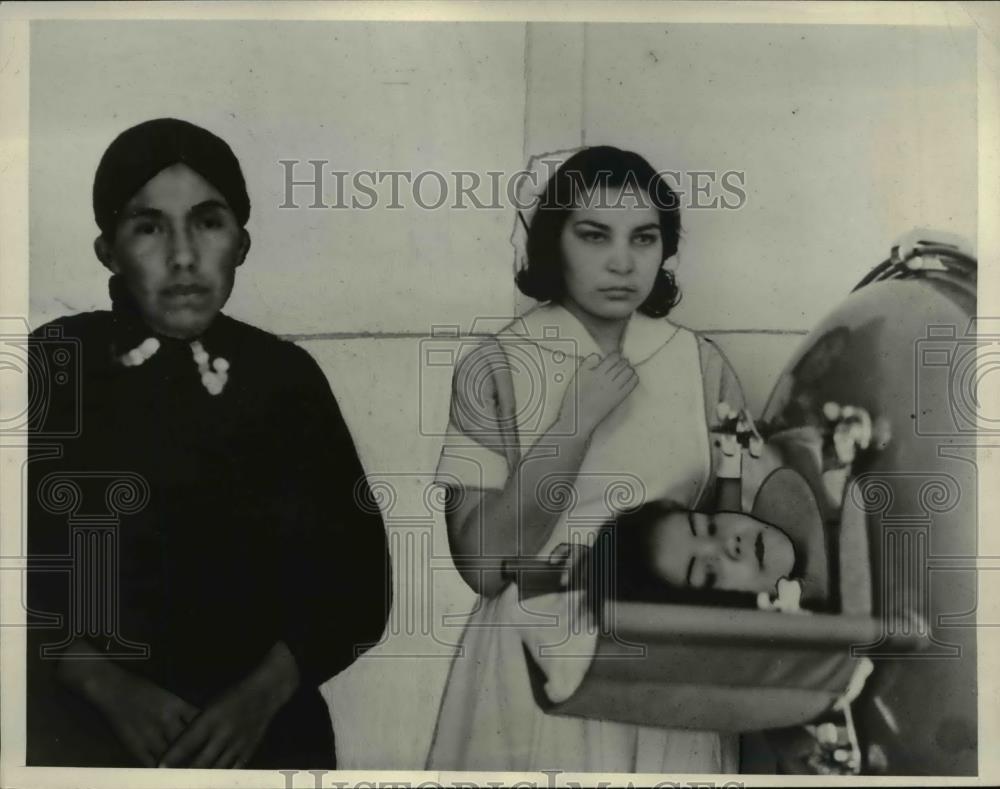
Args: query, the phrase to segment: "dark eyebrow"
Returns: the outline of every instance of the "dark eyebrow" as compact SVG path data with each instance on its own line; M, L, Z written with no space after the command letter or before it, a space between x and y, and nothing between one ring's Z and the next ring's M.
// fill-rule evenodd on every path
M590 219L584 219L575 221L573 226L577 226L585 224L594 226L602 230L607 231L611 228L607 225Z
M691 575L692 575L695 558L693 555L689 561L686 573L685 584L687 587L691 587ZM694 524L693 511L688 510L688 518L690 530L693 537L697 537Z
M137 218L145 218L156 219L160 218L164 215L160 210L150 207L138 207L126 213L124 217L125 220Z
M229 205L222 201L214 199L209 199L193 206L190 210L192 214L210 210L220 209L223 210L232 210Z
M645 232L651 230L659 231L660 227L658 223L651 222L640 226L633 229L632 233Z

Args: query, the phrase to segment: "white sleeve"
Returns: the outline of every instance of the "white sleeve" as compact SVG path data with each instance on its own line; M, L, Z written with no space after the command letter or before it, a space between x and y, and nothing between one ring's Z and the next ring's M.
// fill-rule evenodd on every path
M516 425L514 421L513 386L505 355L498 342L492 340L483 343L459 361L454 372L449 420L435 481L453 488L460 486L477 490L502 489L519 455Z

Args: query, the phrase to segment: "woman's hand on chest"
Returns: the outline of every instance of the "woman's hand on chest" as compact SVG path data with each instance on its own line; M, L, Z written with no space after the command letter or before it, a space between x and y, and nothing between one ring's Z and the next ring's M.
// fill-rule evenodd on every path
M588 436L629 396L639 383L639 377L635 369L621 354L616 352L601 358L594 354L585 358L578 368L563 397L560 417L564 419L573 416L578 429Z

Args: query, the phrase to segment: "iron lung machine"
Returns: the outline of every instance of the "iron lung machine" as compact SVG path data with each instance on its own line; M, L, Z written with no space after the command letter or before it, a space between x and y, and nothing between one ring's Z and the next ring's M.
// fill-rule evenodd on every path
M657 602L606 601L599 616L614 618L614 627L601 632L575 690L555 699L545 691L546 669L525 650L537 703L549 713L618 720L649 725L748 733L817 730L817 722L847 695L853 773L974 775L977 771L976 597L977 511L976 421L977 347L985 341L976 324L976 260L957 245L915 238L896 247L803 342L781 373L758 423L773 468L795 470L818 505L829 581L823 606L803 617L767 610ZM644 644L643 661L623 660L623 643ZM752 491L744 474L744 511L753 508ZM519 574L522 597L530 594L530 573ZM858 664L867 668L858 684Z
M876 668L853 707L868 772L883 771L894 774L975 774L977 770L976 588L977 522L977 349L987 339L976 322L976 260L954 245L924 242L918 237L907 246L902 245L859 284L842 305L815 328L785 368L762 414L762 430L774 434L805 425L822 425L832 404L862 409L873 426L867 447L859 447L848 479L836 480L838 461L787 451L785 460L808 480L823 511L828 546L840 559L832 564L840 609L846 616L870 611L881 623L879 637L869 644L853 644L853 654L870 656ZM899 634L915 640L914 649L897 650L890 643ZM865 524L862 530L851 529L852 520Z

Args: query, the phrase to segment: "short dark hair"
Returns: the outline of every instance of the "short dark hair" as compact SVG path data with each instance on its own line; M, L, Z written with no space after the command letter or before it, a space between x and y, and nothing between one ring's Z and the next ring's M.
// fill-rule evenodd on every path
M687 512L689 508L668 500L654 500L621 514L615 522L607 523L600 529L590 554L588 586L591 596L591 604L597 607L602 599L747 608L757 608L757 595L751 592L716 589L698 589L671 584L656 573L651 561L652 539L657 525L667 516L675 512Z
M597 185L637 187L646 193L658 212L664 262L677 253L681 231L679 199L663 177L639 154L609 146L594 146L579 151L562 164L547 183L527 232L527 264L516 276L517 287L526 295L540 301L559 301L565 294L561 233L579 195L593 192ZM680 292L672 273L660 267L651 293L638 310L651 317L665 317L680 300Z

